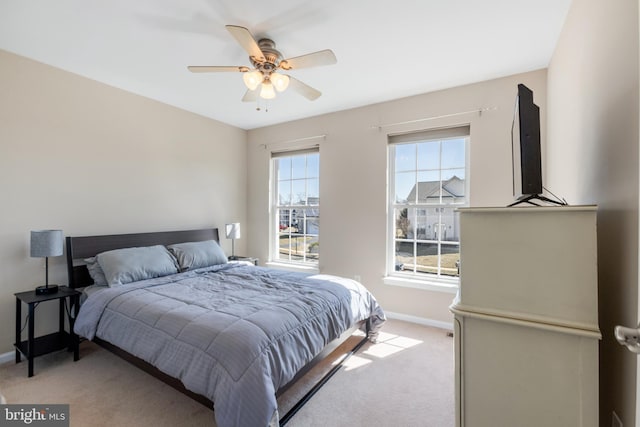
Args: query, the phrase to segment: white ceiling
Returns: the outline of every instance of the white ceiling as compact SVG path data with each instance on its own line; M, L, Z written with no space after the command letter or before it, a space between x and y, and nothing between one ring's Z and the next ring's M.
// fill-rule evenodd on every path
M250 129L547 67L572 0L340 0L310 1L265 0L0 0L0 48L122 89L245 129ZM226 24L245 26L258 38L270 37L286 59L328 48L333 50L338 60L337 65L290 71L291 75L324 93L317 101L310 101L289 89L268 103L268 110L256 111L256 104L240 102L245 90L240 73L195 74L186 70L188 65L250 65L247 54L224 28Z

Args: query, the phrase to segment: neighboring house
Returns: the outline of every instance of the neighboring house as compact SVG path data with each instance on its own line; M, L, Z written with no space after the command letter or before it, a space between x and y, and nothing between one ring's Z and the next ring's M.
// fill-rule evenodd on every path
M300 209L280 209L279 222L280 230L283 231L287 229L291 226L294 233L301 233L309 235L315 235L319 234L319 219L320 215L318 206L319 204L319 197L308 197L306 206L312 206L308 208L305 207ZM304 224L306 220L306 225Z
M421 206L412 207L407 209L407 216L409 220L416 217L416 238L420 240L436 240L459 241L459 227L455 220L453 207L442 207L442 205L451 205L463 203L465 198L465 180L455 176L443 182L437 181L428 181L418 182L412 189L407 197L407 201L417 203ZM413 229L408 229L406 238L413 238ZM425 203L435 205L428 208ZM442 187L442 196L439 192Z

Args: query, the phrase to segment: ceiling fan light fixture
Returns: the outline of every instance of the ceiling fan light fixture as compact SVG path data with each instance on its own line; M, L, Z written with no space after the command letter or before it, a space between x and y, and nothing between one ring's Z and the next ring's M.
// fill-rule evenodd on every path
M263 79L263 73L258 70L255 70L243 73L243 80L246 86L250 90L255 90L262 83Z
M275 98L276 94L274 90L274 87L272 83L268 81L266 81L262 83L262 86L260 96L264 99L271 99Z
M305 68L335 64L337 60L334 53L329 49L306 54L291 58L283 58L282 54L276 48L275 42L267 37L256 40L247 28L235 25L226 25L227 29L249 56L249 61L253 67L241 66L187 66L188 70L195 73L230 72L242 72L244 83L248 89L242 99L243 102L259 101L260 98L267 100L276 98L276 91L283 93L290 85L293 91L312 101L321 96L321 92L307 85L294 77L276 72L281 70L285 72Z
M278 92L282 92L282 91L286 90L289 84L289 77L285 75L274 72L270 75L270 80L273 85Z

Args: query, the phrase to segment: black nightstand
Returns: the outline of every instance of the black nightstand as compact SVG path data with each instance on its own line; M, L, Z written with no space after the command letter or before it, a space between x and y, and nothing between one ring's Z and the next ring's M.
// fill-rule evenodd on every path
M34 290L16 293L16 320L15 331L16 363L21 363L21 353L28 359L28 376L33 377L33 359L38 356L66 348L74 353L74 361L79 360L79 339L72 329L79 310L79 300L80 292L65 286L60 286L57 293L46 295L36 295ZM39 337L34 338L35 308L40 302L59 300L59 331ZM28 304L28 337L27 341L22 341L21 314L21 303ZM65 307L69 298L68 320L70 331L66 332L64 326Z
M246 261L251 262L256 266L258 266L259 258L240 256L229 256L228 259L230 261Z

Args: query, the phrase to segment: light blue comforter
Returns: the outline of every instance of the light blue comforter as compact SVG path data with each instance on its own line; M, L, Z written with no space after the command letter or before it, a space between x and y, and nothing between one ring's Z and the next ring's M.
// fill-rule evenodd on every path
M89 339L99 337L150 363L166 373L181 380L187 389L206 396L215 403L215 419L218 427L264 427L277 420L276 391L291 380L299 369L314 358L326 344L361 320L370 319L370 339L374 339L386 316L374 298L362 285L352 280L326 275L311 275L236 264L219 266L147 280L94 292L83 304L75 324L75 332Z

